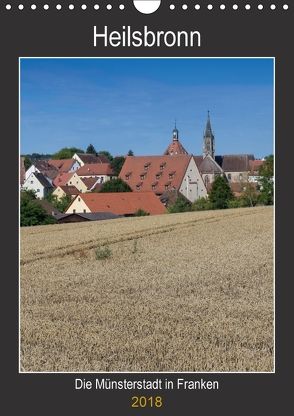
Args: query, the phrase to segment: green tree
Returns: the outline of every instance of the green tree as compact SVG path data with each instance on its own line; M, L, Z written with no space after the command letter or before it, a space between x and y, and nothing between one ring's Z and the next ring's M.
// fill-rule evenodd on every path
M45 210L41 206L38 202L35 195L33 191L21 191L20 202L20 226L30 226L37 225L52 224L56 222L54 218L47 214Z
M273 181L274 173L274 159L273 155L270 155L266 157L264 162L262 166L260 167L259 172L260 177L261 177L259 182L260 186L260 190L259 201L260 202L265 205L272 205L274 201L274 179Z
M66 147L59 150L59 151L52 155L52 159L70 159L76 153L83 153L85 152L81 149L74 147L72 147L68 148Z
M98 155L103 155L107 157L110 162L113 160L113 156L110 154L111 153L105 150L102 150L98 152L97 155L100 156Z
M171 213L175 213L191 211L191 202L182 195L180 194L177 198L174 204L168 207L168 212Z
M142 209L138 209L135 213L134 215L137 216L147 216L151 214Z
M134 156L134 152L131 150L129 150L127 155L130 156Z
M49 202L58 210L63 213L64 213L67 208L72 201L70 195L65 195L59 199L58 200L57 196L52 194L52 192L51 191L48 195L47 193L46 200Z
M234 199L234 196L228 183L227 179L223 176L218 176L214 181L212 185L211 190L209 194L209 200L212 204L214 209L219 209L228 208L228 204L230 200Z
M125 161L125 158L123 156L119 156L114 158L113 159L110 163L112 169L114 174L114 176L119 176L120 172Z
M29 157L27 156L24 157L24 162L25 170L28 170L32 164L32 163Z
M97 152L96 151L95 147L91 144L87 147L86 152L88 154L92 154L96 155Z
M100 192L106 193L115 192L132 192L132 190L128 184L121 179L119 178L115 178L113 179L108 181L103 184L100 190Z
M208 198L203 197L201 198L200 198L193 203L191 207L192 211L198 211L209 210L213 208L211 203Z
M253 183L247 182L243 184L243 191L239 199L239 205L242 207L252 207L256 205L258 201L258 194L255 187Z

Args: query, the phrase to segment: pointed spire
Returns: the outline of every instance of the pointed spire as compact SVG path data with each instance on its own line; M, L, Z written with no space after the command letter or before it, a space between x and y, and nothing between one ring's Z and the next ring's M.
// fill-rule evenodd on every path
M208 109L208 115L207 120L206 127L204 135L206 137L211 137L213 135L212 130L210 119L210 112Z
M203 157L205 157L209 155L213 158L214 158L215 150L215 141L214 136L212 130L210 118L210 111L208 111L206 126L203 138Z

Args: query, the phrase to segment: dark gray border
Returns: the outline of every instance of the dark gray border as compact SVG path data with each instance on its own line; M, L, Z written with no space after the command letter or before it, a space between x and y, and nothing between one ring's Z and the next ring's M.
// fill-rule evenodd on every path
M290 403L290 366L293 354L293 346L291 330L291 303L293 283L290 261L291 255L290 225L291 161L293 142L291 116L293 109L293 76L294 70L292 49L293 27L293 12L261 13L234 12L229 13L207 12L197 15L185 12L168 14L160 9L155 15L141 16L132 9L127 9L122 23L122 12L101 13L100 15L86 12L73 14L60 12L44 13L40 12L0 13L0 37L2 45L1 74L1 93L2 109L1 128L4 151L2 161L3 171L7 177L7 186L3 190L1 207L3 220L2 245L2 290L1 315L3 322L2 355L4 366L5 388L14 395L8 402L11 414L18 409L35 414L83 414L90 411L96 414L115 414L128 415L136 411L130 408L130 398L134 392L118 392L74 391L74 375L18 374L18 205L18 170L14 168L18 163L18 56L249 56L276 56L276 374L207 374L202 377L220 381L220 391L178 392L164 392L165 405L163 409L142 410L146 415L155 412L162 414L196 414L200 412L238 415L280 413L280 407ZM200 30L203 37L202 47L195 50L179 50L171 48L153 49L117 49L99 50L92 47L92 25L109 25L113 30L129 23L135 29L147 24L152 30ZM131 374L128 379L140 379L147 375ZM106 375L110 378L121 379L125 374ZM188 379L200 379L200 374L190 375ZM148 379L157 378L149 374Z

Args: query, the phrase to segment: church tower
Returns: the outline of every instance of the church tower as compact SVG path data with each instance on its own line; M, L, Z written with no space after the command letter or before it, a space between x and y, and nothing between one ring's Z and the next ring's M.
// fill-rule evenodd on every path
M164 154L165 155L171 155L169 156L177 155L188 154L188 153L185 149L181 143L179 139L179 132L175 122L175 126L172 133L172 141L166 150Z
M215 141L211 126L210 117L210 113L208 110L208 117L206 125L206 127L203 138L203 158L208 155L210 155L214 160L215 154Z

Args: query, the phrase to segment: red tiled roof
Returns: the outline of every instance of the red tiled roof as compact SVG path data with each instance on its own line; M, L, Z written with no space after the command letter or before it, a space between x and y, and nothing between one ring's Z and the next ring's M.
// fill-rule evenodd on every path
M59 172L63 173L69 172L73 165L76 161L75 159L59 159L61 160L56 159L52 159L48 161L49 166L50 165L53 166L59 170Z
M129 184L133 191L153 191L160 195L167 190L165 186L167 182L170 182L170 187L178 190L181 184L191 158L189 155L177 155L173 156L165 155L163 156L127 156L119 176L122 180ZM142 171L146 174L144 179L142 179ZM168 175L172 172L175 172L172 178ZM140 182L141 184L140 190L136 187ZM154 190L152 185L157 187Z
M113 171L109 163L88 163L90 164L86 164L80 168L76 171L79 176L83 176L100 175L113 175Z
M140 209L142 209L152 215L162 214L166 212L164 205L160 201L158 197L152 192L144 192L140 193L136 192L120 192L116 193L87 193L81 194L76 198L81 198L85 203L91 212L111 212L118 215L131 215Z
M164 154L165 155L169 155L171 156L184 154L188 155L188 153L183 146L179 140L173 140L169 145Z
M61 186L65 186L70 179L74 174L73 172L71 173L60 173L53 181L53 185L56 187Z

